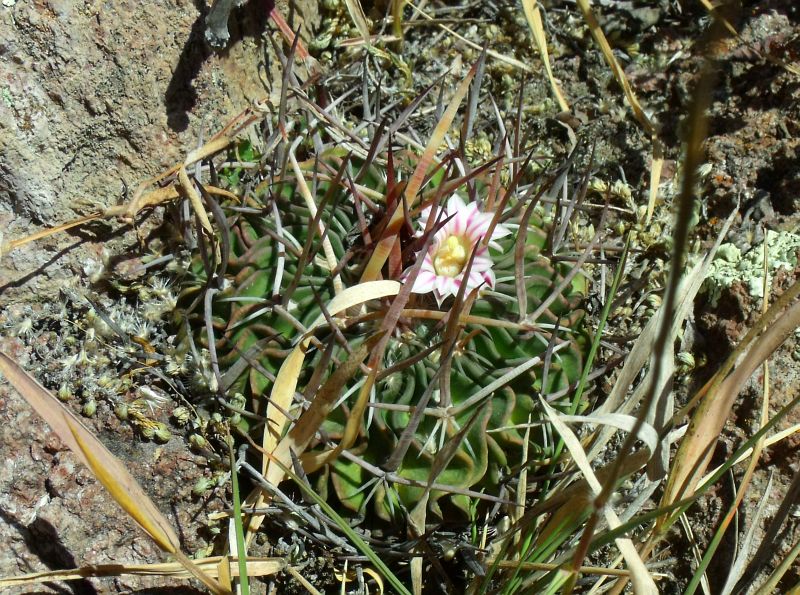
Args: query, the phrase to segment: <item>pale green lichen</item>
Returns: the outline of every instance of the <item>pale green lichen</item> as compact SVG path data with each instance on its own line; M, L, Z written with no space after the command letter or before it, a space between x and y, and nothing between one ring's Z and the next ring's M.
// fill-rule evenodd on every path
M736 282L741 282L748 288L750 295L756 298L763 298L764 242L768 247L769 276L773 277L779 269L792 269L798 265L798 251L800 251L800 235L787 232L777 232L768 230L765 241L755 246L743 255L734 244L725 244L721 245L713 262L704 289L708 295L712 306L716 306L724 290L730 287Z

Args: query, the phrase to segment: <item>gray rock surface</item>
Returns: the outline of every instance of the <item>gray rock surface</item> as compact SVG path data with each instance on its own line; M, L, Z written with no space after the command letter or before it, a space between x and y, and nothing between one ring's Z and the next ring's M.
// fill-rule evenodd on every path
M0 575L7 577L28 573L98 564L123 563L135 564L160 562L168 559L146 535L109 496L103 487L63 444L58 437L13 389L4 383L0 387L0 452L4 453L0 471L0 541L6 545L0 554ZM213 491L203 498L193 498L191 491L197 479L204 474L201 458L191 452L183 440L175 438L165 445L143 442L134 435L130 427L120 422L107 409L84 421L124 463L178 531L186 552L196 552L208 545L209 534L203 523L209 513L220 510L225 504ZM170 586L187 586L189 581L166 581L160 578L120 577L70 582L73 592L102 593ZM0 349L23 363L27 360L26 348L19 339L0 339ZM20 593L39 591L34 586L15 588Z
M101 2L68 0L24 1L7 0L0 5L0 231L7 242L123 201L127 190L180 160L205 135L206 139L251 102L277 92L276 62L264 49L262 34L277 35L261 2L251 2L232 11L229 25L231 37L228 47L219 53L211 52L204 39L206 3L175 0ZM20 299L30 293L50 292L51 281L70 277L86 257L104 226L96 226L25 246L0 260L0 288L5 300ZM298 2L293 13L296 21L311 24L317 17L314 10L302 10L314 2Z

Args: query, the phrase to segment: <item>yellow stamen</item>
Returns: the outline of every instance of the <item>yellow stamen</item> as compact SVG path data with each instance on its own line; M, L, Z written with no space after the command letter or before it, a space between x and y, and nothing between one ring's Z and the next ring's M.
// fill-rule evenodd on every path
M460 274L468 258L470 249L468 238L464 236L449 235L446 239L439 247L433 260L434 268L437 275L451 277L455 277Z

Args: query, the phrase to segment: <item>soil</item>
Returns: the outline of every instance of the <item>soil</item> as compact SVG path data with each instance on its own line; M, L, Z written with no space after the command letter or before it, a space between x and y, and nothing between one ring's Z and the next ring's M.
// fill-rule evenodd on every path
M261 37L270 27L253 2L235 10L231 23L232 43L224 53L212 53L202 41L206 4L177 1L85 3L52 0L48 2L3 2L0 12L0 229L6 242L119 202L141 181L168 168L251 101L277 92L276 72ZM739 207L728 241L745 251L762 242L765 230L797 231L800 206L800 170L797 153L800 116L800 77L784 66L800 68L800 6L774 0L746 3L732 21L740 36L714 44L718 75L712 102L698 224L692 236L693 251L704 250L714 241L724 219ZM460 7L453 27L479 45L489 38L492 49L535 67L532 75L490 58L484 83L504 116L516 111L516 91L524 81L525 126L531 138L540 138L542 154L565 155L575 138L594 142L593 175L609 184L624 182L636 206L647 203L651 148L649 138L634 119L573 2L543 2L554 72L574 110L569 118L559 115L520 7L487 2ZM0 555L0 574L7 575L107 561L150 562L161 559L158 553L13 391L0 384L0 449L7 459L0 473L0 539L9 545ZM659 125L667 154L652 240L634 255L632 268L643 272L646 293L663 285L672 207L686 111L704 53L699 40L709 23L701 4L662 0L643 7L640 2L595 1L601 23L637 95ZM24 364L32 358L32 342L11 332L24 318L51 306L55 286L85 287L87 274L110 253L138 252L137 235L103 223L29 244L0 260L0 306L6 309L7 328L0 348ZM224 505L220 497L193 498L190 488L204 472L197 454L176 438L162 446L139 439L105 407L90 421L101 437L125 461L180 530L189 552L201 549L211 541L201 518ZM698 337L693 347L695 359L708 361L686 381L683 391L702 383L752 325L762 305L743 284L733 284L714 307L701 295L692 318ZM403 86L403 73L386 65L389 84L410 95L447 70L450 81L457 81L480 53L436 29L417 24L409 28L402 56L413 74L413 88ZM740 513L739 528L749 526L770 473L774 473L764 518L773 516L800 464L800 440L795 436L769 448ZM785 343L770 362L772 413L797 396L800 347L794 337ZM719 460L756 429L761 379L756 375L742 396L720 440ZM729 480L689 513L696 541L707 544L733 496ZM660 557L670 562L663 593L681 592L692 572L686 544L678 533ZM303 37L310 40L333 18L348 19L342 3L318 14L315 3L300 2L288 13L304 23ZM145 591L168 583L138 580L83 581L73 592ZM731 532L708 574L713 593L721 587L734 552ZM772 548L778 561L800 537L800 526L795 515ZM324 68L347 71L348 52L318 53ZM497 140L494 114L487 102L476 133ZM796 270L780 272L772 282L775 296L797 279ZM780 585L787 588L800 580L800 569L794 567ZM383 4L363 2L369 17L379 16ZM775 429L780 430L800 421L795 410ZM635 213L618 215L623 226L634 226ZM624 193L616 198L615 206L628 208ZM744 466L738 465L733 476L738 483ZM53 585L44 592L57 592L67 587ZM635 335L636 321L625 329ZM456 13L442 9L442 19Z

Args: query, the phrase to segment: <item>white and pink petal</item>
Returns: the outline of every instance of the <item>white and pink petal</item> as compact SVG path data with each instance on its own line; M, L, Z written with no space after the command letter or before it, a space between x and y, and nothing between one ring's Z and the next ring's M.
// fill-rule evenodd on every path
M418 274L411 291L414 293L423 294L433 291L437 283L437 277L433 271L427 271L421 270Z
M488 251L484 246L483 249L479 249L475 256L471 269L472 271L481 272L491 269L493 265L493 260L487 255Z
M456 213L468 206L467 205L464 200L461 196L457 194L453 194L449 199L446 207L448 214Z

